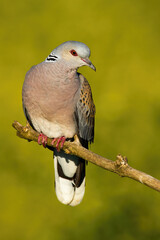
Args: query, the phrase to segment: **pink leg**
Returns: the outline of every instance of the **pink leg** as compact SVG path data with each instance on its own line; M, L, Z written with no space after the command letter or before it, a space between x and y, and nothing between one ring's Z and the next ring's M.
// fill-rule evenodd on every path
M62 148L66 139L63 135L62 137L59 138L56 145L56 147L57 149L59 145L61 149Z
M63 148L63 146L66 140L66 139L63 135L61 143L61 148Z
M59 138L54 138L51 143L53 146L54 144L58 139Z
M47 142L47 136L45 136L42 132L38 137L38 144L42 144L44 148L46 148Z
M38 143L40 146L41 142L42 134L43 133L39 134L38 139Z
M56 147L57 151L59 152L61 148L63 148L64 143L66 140L67 139L63 136L59 138L54 138L51 143L53 145L57 140Z

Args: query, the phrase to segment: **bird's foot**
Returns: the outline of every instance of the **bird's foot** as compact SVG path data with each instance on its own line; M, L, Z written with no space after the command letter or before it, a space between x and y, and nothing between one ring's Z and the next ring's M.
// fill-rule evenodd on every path
M42 144L44 148L46 148L47 142L47 136L42 133L40 133L38 137L38 144Z
M63 135L62 137L56 138L53 139L51 143L53 146L54 144L57 140L56 147L57 151L59 152L62 147L63 149L64 142L65 144L66 139Z

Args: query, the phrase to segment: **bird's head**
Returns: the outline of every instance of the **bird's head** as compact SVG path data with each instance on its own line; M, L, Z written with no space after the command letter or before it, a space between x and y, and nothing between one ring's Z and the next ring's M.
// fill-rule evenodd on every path
M96 69L95 67L89 59L90 55L90 50L86 44L76 41L68 41L63 43L53 50L46 60L47 62L50 61L60 60L60 59L64 60L66 64L68 64L71 68L76 69L82 66L88 66L94 70L96 71Z

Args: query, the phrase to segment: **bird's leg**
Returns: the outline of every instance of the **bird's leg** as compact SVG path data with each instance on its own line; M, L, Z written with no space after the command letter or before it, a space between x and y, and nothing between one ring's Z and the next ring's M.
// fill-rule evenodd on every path
M63 148L64 143L66 140L66 139L63 135L62 137L56 138L53 139L51 143L53 145L57 140L56 147L57 151L59 152L61 148Z
M40 133L38 137L38 144L42 144L44 148L46 148L47 140L47 136L42 133Z
M65 144L66 139L63 135L60 139L61 146L59 147L63 148L64 142ZM57 143L58 143L58 142L57 141Z

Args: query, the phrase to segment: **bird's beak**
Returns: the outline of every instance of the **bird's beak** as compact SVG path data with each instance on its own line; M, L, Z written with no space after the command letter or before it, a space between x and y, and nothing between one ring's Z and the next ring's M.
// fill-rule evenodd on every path
M87 65L95 71L96 71L96 68L89 59L90 58L81 58Z

